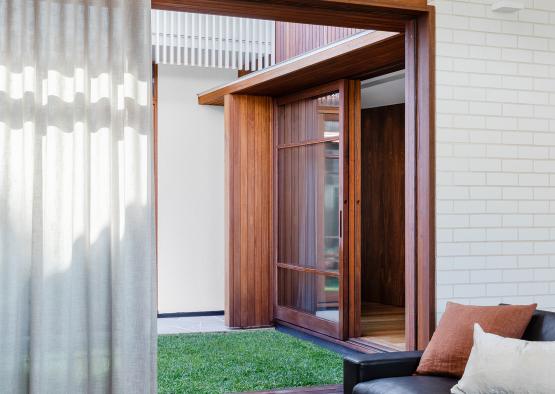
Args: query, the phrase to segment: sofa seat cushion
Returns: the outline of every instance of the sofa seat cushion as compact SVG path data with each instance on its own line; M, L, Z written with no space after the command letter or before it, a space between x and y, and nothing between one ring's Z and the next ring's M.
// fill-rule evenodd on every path
M431 376L407 376L400 377L377 379L364 382L357 384L353 390L353 394L449 394L452 387L457 383L457 379L447 377Z

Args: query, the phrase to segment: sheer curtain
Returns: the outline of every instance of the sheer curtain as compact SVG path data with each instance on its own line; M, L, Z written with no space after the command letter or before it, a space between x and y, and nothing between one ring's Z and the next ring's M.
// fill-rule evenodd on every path
M152 393L156 391L155 252L154 248L150 28L150 0L0 0L0 393Z

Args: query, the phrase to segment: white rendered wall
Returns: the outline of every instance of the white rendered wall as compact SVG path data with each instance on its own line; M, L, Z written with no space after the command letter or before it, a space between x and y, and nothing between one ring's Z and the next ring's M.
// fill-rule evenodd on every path
M363 109L400 104L405 102L405 83L404 70L382 76L362 81L361 82L361 108Z
M474 304L521 303L537 302L541 308L555 310L555 0L523 0L527 8L515 14L499 14L489 11L493 0L436 0L437 22L437 290L438 313L443 312L446 300Z
M158 66L158 91L159 99L158 130L158 307L160 313L224 310L224 122L223 107L197 105L197 93L230 81L237 77L237 70L163 65Z

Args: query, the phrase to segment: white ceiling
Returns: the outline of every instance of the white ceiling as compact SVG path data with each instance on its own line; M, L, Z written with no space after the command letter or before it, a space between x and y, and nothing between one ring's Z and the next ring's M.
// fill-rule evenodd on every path
M405 103L405 79L404 70L397 72L362 81L361 84L361 105L362 109Z

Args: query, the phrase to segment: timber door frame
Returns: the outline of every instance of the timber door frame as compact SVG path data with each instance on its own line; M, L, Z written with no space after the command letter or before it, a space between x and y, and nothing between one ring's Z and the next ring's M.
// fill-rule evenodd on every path
M226 0L152 0L152 8L182 11L226 15L304 23L404 32L405 40L406 97L405 156L410 165L405 174L405 185L414 185L406 190L405 211L406 231L405 235L407 300L414 325L407 324L407 349L422 349L427 345L435 327L435 79L435 9L424 0Z

